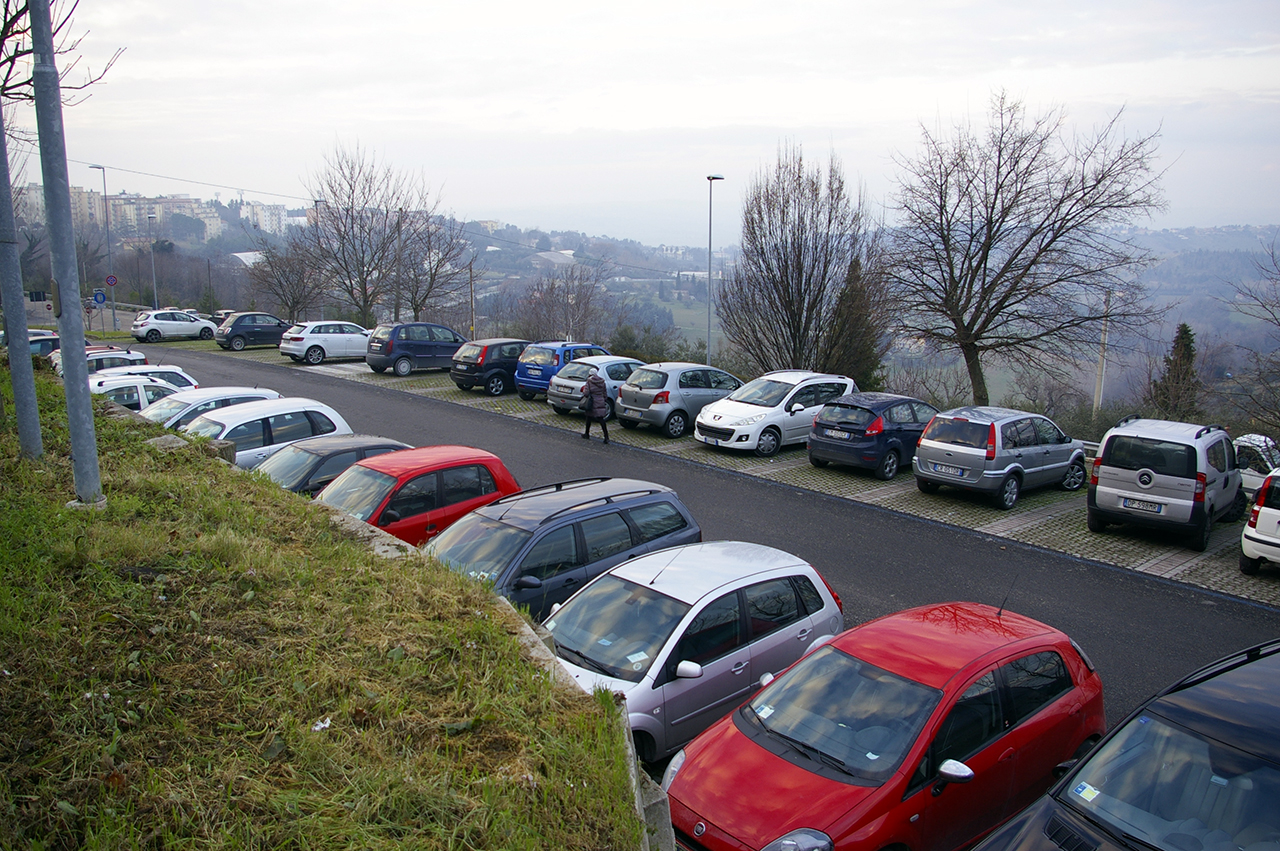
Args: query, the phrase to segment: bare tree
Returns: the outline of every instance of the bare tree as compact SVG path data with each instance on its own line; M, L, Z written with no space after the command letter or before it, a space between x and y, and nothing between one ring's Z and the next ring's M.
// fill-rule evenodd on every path
M401 255L397 266L396 283L399 297L409 309L415 321L422 319L425 312L455 299L470 284L472 269L467 262L470 249L463 224L451 218L438 216L434 206L430 210L418 211L410 217L401 240Z
M507 298L505 312L512 315L499 319L513 334L534 340L560 338L574 340L601 341L609 339L616 328L629 322L631 307L627 301L607 292L603 285L611 273L611 266L606 261L592 264L574 263L556 267L542 274L514 299Z
M7 101L30 101L35 98L32 79L33 53L28 5L26 0L0 0L0 99ZM51 3L54 51L59 58L72 57L69 62L59 62L59 85L65 105L73 105L81 99L79 94L103 78L124 50L116 50L98 73L86 68L82 79L77 82L72 79L81 59L77 54L85 34L72 35L74 27L73 16L78 6L78 0L70 3Z
M1259 277L1255 280L1232 283L1235 294L1233 305L1238 312L1262 323L1267 329L1267 339L1271 346L1271 351L1243 350L1245 366L1235 376L1226 398L1239 411L1258 424L1280 434L1280 347L1280 299L1280 251L1274 241L1256 265Z
M1153 259L1115 230L1164 207L1154 162L1158 133L1127 140L1121 134L1119 112L1090 136L1068 135L1062 109L1029 119L1022 103L1001 92L993 97L987 129L977 132L962 124L948 140L923 129L923 150L913 158L899 158L899 225L891 234L891 274L900 332L940 349L957 350L964 358L975 404L990 402L983 362L987 355L1039 366L1061 363L1096 343L1104 321L1113 329L1139 329L1158 315L1133 275Z
M873 381L889 341L885 333L882 258L876 227L863 194L849 195L839 161L833 154L826 169L808 167L800 147L780 147L776 165L759 173L748 189L743 207L741 255L731 278L717 299L724 334L758 369L804 368L847 373L863 384Z
M252 290L272 301L290 322L302 321L308 311L322 305L326 289L326 281L320 266L315 263L312 248L301 235L295 235L286 240L283 247L277 247L264 240L260 244L261 259L248 268L248 277Z

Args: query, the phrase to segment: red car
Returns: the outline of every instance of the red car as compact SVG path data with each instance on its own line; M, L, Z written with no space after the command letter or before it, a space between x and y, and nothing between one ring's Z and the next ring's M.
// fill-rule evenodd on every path
M465 446L441 445L400 450L365 459L351 466L320 492L317 499L381 528L413 545L421 545L470 511L519 490L519 485L500 459L489 452Z
M848 630L794 664L742 706L700 735L672 760L664 777L678 846L685 849L750 849L951 851L974 842L1040 796L1054 782L1054 767L1088 748L1105 729L1102 686L1088 658L1065 634L1035 620L981 604L957 602L910 609Z

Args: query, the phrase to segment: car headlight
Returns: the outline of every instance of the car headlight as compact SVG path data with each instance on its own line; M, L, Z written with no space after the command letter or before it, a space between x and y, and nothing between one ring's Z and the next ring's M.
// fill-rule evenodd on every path
M664 792L668 790L685 761L686 757L685 751L682 749L673 756L664 772L661 783L661 787Z
M765 846L761 851L832 851L833 844L830 838L823 832L807 828L802 828L791 832Z
M762 413L743 418L731 424L733 427L748 426L754 424L762 420L766 415Z

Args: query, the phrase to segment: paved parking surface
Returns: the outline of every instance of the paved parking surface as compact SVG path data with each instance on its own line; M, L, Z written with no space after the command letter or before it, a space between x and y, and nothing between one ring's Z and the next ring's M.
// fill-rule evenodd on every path
M1241 524L1218 524L1206 553L1192 552L1180 539L1154 531L1115 527L1100 535L1087 531L1084 491L1070 494L1051 488L1025 493L1011 512L996 510L984 498L945 488L936 496L920 493L908 471L889 482L878 481L867 471L833 467L818 469L809 464L804 446L788 447L771 459L761 459L750 453L710 448L688 436L671 441L646 428L626 430L614 422L609 425L611 441L875 506L1061 552L1194 585L1273 606L1280 606L1280 572L1265 570L1251 578L1240 573L1237 565ZM579 415L557 416L541 396L527 403L513 394L491 399L478 391L460 391L443 371L416 372L406 378L374 373L361 361L323 364L317 367L295 365L272 347L225 355L315 371L341 379L370 383L563 429L582 429ZM170 343L187 349L216 350L212 343Z

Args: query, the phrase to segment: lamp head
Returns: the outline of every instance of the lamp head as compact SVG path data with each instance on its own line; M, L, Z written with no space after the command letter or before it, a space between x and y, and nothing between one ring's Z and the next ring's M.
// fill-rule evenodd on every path
M724 179L723 175L717 174L707 175L708 182L709 181L723 180Z

